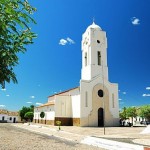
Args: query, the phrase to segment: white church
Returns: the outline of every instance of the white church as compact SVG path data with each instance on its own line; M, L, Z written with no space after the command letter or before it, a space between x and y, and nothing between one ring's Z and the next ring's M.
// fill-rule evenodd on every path
M118 91L118 84L114 83L110 83L108 77L107 54L107 41L106 32L102 30L100 26L96 25L93 21L93 24L88 27L85 32L82 36L82 66L81 73L80 86L78 87L67 90L48 97L48 101L47 103L37 107L35 107L34 112L34 123L41 123L45 124L56 125L56 121L61 121L61 125L80 126L91 126L95 127L110 126L119 126L119 114ZM40 113L45 111L45 117L40 119Z

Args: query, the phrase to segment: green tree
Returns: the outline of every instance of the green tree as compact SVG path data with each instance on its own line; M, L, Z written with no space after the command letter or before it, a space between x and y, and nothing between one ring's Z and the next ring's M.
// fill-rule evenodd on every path
M34 105L30 105L30 111L33 112L34 112Z
M5 87L5 82L11 83L9 82L12 81L17 84L17 80L16 75L14 72L14 67L18 65L19 63L18 53L24 53L26 50L26 46L33 43L33 38L36 38L36 33L32 32L30 27L28 26L32 23L34 24L36 23L32 17L31 16L36 10L36 8L32 7L27 0L0 0L0 84L4 89Z
M45 117L45 113L43 111L40 113L40 117L43 118Z
M20 116L22 121L25 120L26 120L25 115L27 112L34 112L33 106L34 107L32 104L30 107L25 107L24 105L20 111L19 110L19 114Z
M127 119L127 115L126 110L128 108L124 107L122 112L119 113L119 115L122 120L126 120Z
M25 119L26 117L26 119L31 121L32 123L33 119L33 115L34 116L33 112L26 112L24 116Z
M45 117L45 113L43 111L40 113L40 117L43 119Z
M133 118L136 117L137 117L137 111L136 107L128 107L126 110L127 117L131 117L132 119L132 125L133 123Z
M141 106L139 110L139 116L143 118L146 118L149 122L150 120L150 105L143 105L145 106Z

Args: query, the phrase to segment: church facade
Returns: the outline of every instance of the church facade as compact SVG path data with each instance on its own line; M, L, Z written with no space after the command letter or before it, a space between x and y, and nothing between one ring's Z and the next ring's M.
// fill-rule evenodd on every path
M106 32L104 31L97 25L93 21L93 24L88 27L85 32L82 36L82 67L81 72L80 87L72 88L72 89L55 94L48 97L48 101L47 103L37 107L35 107L34 112L34 123L42 123L47 124L56 125L56 121L61 121L62 125L88 126L119 126L119 115L118 92L118 84L114 83L110 83L108 77L107 54L107 41ZM45 112L44 118L40 118L40 112Z

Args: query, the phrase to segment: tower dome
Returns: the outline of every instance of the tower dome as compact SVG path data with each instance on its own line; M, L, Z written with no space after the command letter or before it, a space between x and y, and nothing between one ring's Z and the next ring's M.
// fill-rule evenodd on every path
M90 26L88 26L87 30L92 28L93 29L98 29L102 30L100 26L96 25L94 21L93 22Z

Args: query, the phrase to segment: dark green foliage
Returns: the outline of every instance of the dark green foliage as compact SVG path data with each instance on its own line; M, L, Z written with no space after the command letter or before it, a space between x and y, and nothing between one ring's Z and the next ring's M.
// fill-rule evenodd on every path
M27 120L27 117L26 119L25 114L28 112L32 112L33 114L34 110L34 106L32 105L29 107L27 107L23 106L21 110L19 112L21 119L22 120Z
M25 112L24 118L26 118L26 119L31 121L32 123L34 114L33 112L27 112L26 114Z
M44 118L45 117L45 113L43 112L41 112L40 115L41 118Z
M12 81L17 84L17 79L15 74L14 72L14 68L19 62L18 53L24 53L26 50L26 45L34 43L33 42L33 38L36 38L36 33L32 32L30 27L29 26L30 23L35 23L34 19L31 18L31 16L36 9L31 6L28 2L27 0L0 0L0 85L1 85L3 89L5 86L5 82L11 83L9 82Z

